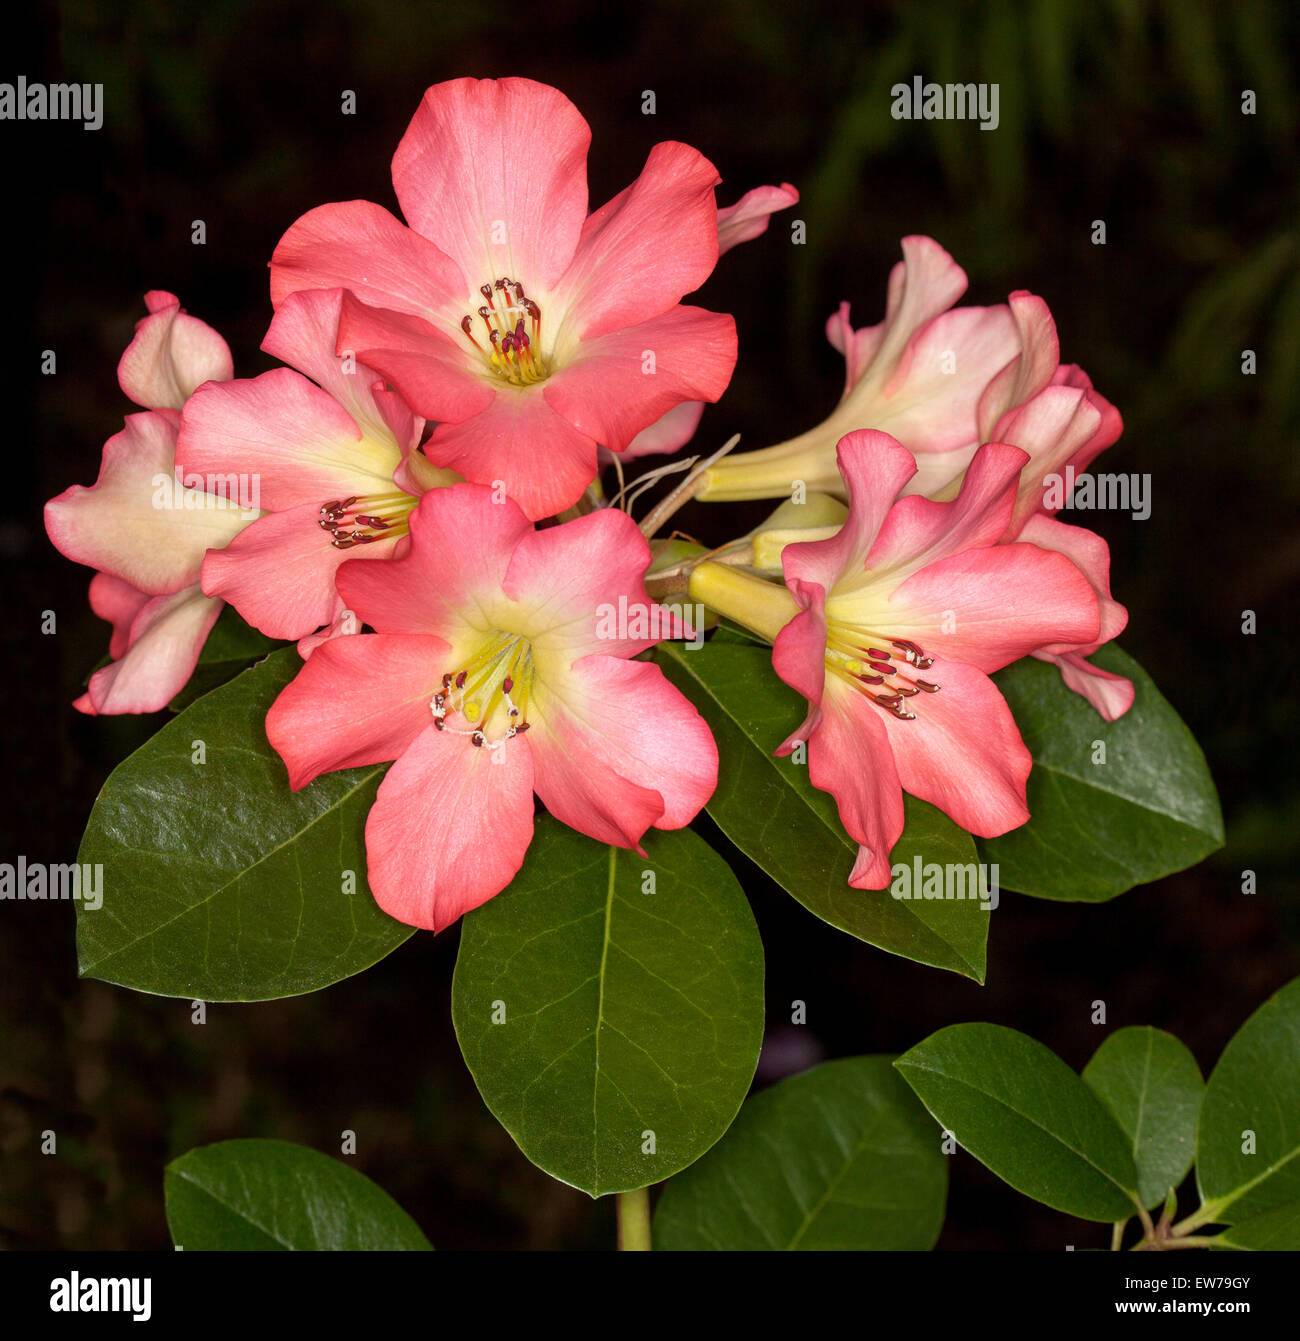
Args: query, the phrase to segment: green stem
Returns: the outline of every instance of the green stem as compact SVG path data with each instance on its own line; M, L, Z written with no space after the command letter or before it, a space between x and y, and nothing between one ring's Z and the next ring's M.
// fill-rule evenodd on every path
M651 1251L651 1225L649 1192L647 1187L634 1191L617 1194L618 1247L620 1251Z

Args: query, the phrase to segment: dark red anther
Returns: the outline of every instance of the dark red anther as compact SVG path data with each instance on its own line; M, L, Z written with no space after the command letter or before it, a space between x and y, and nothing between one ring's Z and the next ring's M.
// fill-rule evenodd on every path
M478 314L490 327L491 323L490 321L491 313L487 306L481 306L478 310Z
M466 315L462 320L460 324L464 333L472 339L472 316Z
M445 728L445 721L439 717L434 717L434 723L435 729L442 732Z
M333 532L337 529L334 517L325 516L318 520L318 526L325 530Z
M540 321L540 308L533 300L529 299L524 301L523 305L528 314L535 322Z
M508 354L514 351L516 344L515 334L508 332L500 342L500 352L504 355Z
M354 543L365 544L370 543L377 538L368 532L356 532L353 536Z
M471 736L471 743L476 747L482 747L484 743L484 737L482 732L475 730Z
M450 687L452 679L452 673L445 673L442 678L442 685L445 690Z
M516 734L522 734L529 730L529 723L525 722L514 728Z
M491 304L493 288L491 284L486 283L480 286L480 292L490 305ZM480 309L481 313L484 309Z
M880 684L884 683L884 677L880 675L872 675L860 674L856 676L861 682L868 684Z
M320 510L320 516L328 516L341 507L339 500L333 500L323 505Z
M503 691L508 694L513 690L513 681L511 677L508 676L503 679Z
M925 692L930 693L938 692L940 688L939 685L923 680L917 680L915 683L919 689Z
M337 536L331 542L334 547L344 549L353 547L356 542L355 537Z
M389 523L382 518L375 516L358 514L355 519L358 524L372 527L383 530L388 529Z
M914 687L903 687L899 686L896 691L899 696L904 697L909 697L914 696L919 691Z
M872 670L887 676L895 673L895 668L888 662L869 661L868 664Z
M455 677L455 687L459 689L463 688L467 678L467 672L463 671Z
M888 661L891 655L888 651L875 648L868 648L866 651L868 656L873 659L880 661Z

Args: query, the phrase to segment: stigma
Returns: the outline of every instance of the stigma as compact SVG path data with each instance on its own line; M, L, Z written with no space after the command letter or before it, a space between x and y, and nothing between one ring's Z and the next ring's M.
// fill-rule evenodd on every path
M530 728L526 716L534 675L531 645L523 638L495 629L466 664L442 675L441 686L429 703L435 729L466 738L472 747L496 750Z
M465 315L460 324L462 331L483 358L489 371L513 385L528 386L544 380L549 373L541 353L541 310L537 303L526 295L522 283L503 277L479 287L485 303L476 310L483 327L483 342L475 336L476 323L473 315Z
M356 496L328 501L319 508L317 525L330 535L333 548L344 549L385 539L394 539L407 533L409 516L418 500L405 492L395 492L380 495Z
M920 694L939 693L939 684L908 672L929 670L935 659L909 640L865 637L862 630L832 624L828 627L826 668L847 680L877 706L899 720L916 720L916 713L910 710L909 700Z

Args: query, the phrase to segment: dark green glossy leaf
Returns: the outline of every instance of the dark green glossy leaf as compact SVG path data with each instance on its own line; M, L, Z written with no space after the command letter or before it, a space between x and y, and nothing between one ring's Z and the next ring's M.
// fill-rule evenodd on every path
M667 1183L654 1214L654 1247L669 1250L727 1249L926 1250L933 1246L943 1222L948 1172L938 1129L892 1066L890 1057L868 1056L827 1062L749 1098L724 1138L699 1161Z
M898 1059L896 1066L932 1113L958 1143L1018 1191L1068 1214L1094 1221L1117 1221L1135 1212L1137 1173L1123 1132L1092 1090L1050 1049L1018 1031L984 1022L950 1026L936 1033Z
M142 991L213 1001L261 1000L314 991L368 967L407 940L413 930L383 914L370 895L365 878L364 823L384 768L375 766L325 775L297 794L290 792L285 767L265 738L265 716L272 702L302 664L291 648L276 654L194 703L113 771L97 799L79 853L79 862L103 864L103 905L93 912L78 905L79 972Z
M1056 668L1028 657L993 677L1011 708L1035 764L1028 783L1029 823L1003 836L978 843L985 860L998 863L1001 886L1035 896L1060 900L1105 901L1129 889L1193 865L1224 843L1224 833L1218 798L1201 749L1179 717L1138 664L1112 643L1091 658L1096 665L1133 680L1136 692L1133 707L1115 723L1106 723L1084 699L1066 688ZM1095 762L1097 741L1105 745L1105 763Z
M273 1140L231 1140L189 1151L166 1167L164 1176L167 1219L173 1242L185 1250L431 1250L431 1245L408 1214L371 1180L338 1160L299 1145Z
M1260 1214L1240 1221L1215 1236L1214 1246L1249 1250L1300 1251L1300 1200L1282 1204Z
M1195 1157L1197 1120L1205 1085L1195 1058L1180 1040L1167 1032L1148 1027L1131 1027L1116 1031L1103 1042L1082 1073L1084 1081L1095 1091L1127 1135L1138 1172L1140 1197L1147 1208L1162 1202L1171 1188L1176 1188L1186 1176Z
M697 1158L722 1135L740 1107L755 1070L763 1029L763 956L756 926L742 891L726 864L692 831L649 832L643 841L648 857L596 843L548 817L540 818L522 871L508 889L464 918L452 996L453 1019L463 1054L483 1098L529 1159L548 1173L595 1196L639 1188L667 1178Z
M1218 1222L1235 1224L1300 1199L1300 977L1276 993L1247 1020L1228 1043L1207 1084L1198 1127L1197 1181L1203 1203L1213 1203Z
M978 899L893 899L889 890L863 891L847 885L858 847L843 830L833 798L810 784L807 766L771 753L803 719L805 702L776 676L771 666L771 648L715 639L696 651L665 642L657 650L657 660L670 680L695 703L713 731L720 753L720 782L706 809L730 840L805 907L830 924L891 953L953 971L980 982L984 980L989 914ZM914 861L972 868L977 859L972 838L935 808L907 796L905 830L890 859L911 868Z

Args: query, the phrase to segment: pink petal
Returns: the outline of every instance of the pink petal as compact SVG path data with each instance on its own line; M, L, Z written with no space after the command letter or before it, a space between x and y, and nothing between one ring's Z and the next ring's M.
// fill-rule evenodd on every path
M534 644L562 653L569 661L594 652L631 656L657 643L658 637L633 638L609 636L612 630L638 619L669 636L670 617L650 601L643 582L651 557L648 543L631 517L617 509L604 508L559 525L525 533L514 550L503 583L506 594L530 610ZM617 618L626 611L627 620Z
M680 305L650 321L581 343L572 362L558 370L543 384L546 402L581 433L618 453L636 437L683 401L717 401L726 389L736 362L737 348L733 318Z
M914 235L902 238L903 261L895 265L890 274L886 318L876 357L890 371L917 329L952 306L967 289L966 274L941 245L929 237Z
M733 205L718 210L718 250L720 255L741 243L757 238L766 231L773 213L798 203L799 195L796 189L787 182L779 186L761 186L752 189Z
M825 687L825 658L827 639L824 590L819 583L797 579L791 580L791 589L805 608L780 630L773 645L773 666L778 676L815 706L821 706ZM807 722L777 750L777 754L788 754L796 740L807 739Z
M290 294L273 317L261 348L313 380L345 410L366 436L381 442L393 441L398 451L404 451L417 439L423 425L399 399L386 391L374 371L358 363L351 372L344 372L344 362L335 353L344 290L336 289L325 291L309 291Z
M1128 711L1134 701L1135 691L1132 681L1093 665L1077 652L1060 653L1034 652L1036 658L1056 665L1067 687L1087 700L1107 722L1116 720Z
M930 564L967 549L992 545L1005 532L1015 500L1017 478L1028 456L1021 450L1001 443L987 443L977 451L967 469L957 498L943 503L914 495L901 499L884 520L865 563L874 575L888 572L896 582Z
M361 621L336 594L330 621L324 628L298 640L297 649L299 656L306 662L317 647L336 637L352 636L361 633Z
M674 830L689 824L713 792L717 782L718 754L707 725L687 700L665 678L657 666L602 655L588 656L573 666L557 691L537 698L536 710L530 709L529 745L533 752L536 790L549 811L564 823L602 842L635 849L648 826Z
M654 145L637 180L585 220L576 254L554 296L564 316L565 336L570 330L584 341L662 316L705 281L713 270L719 254L718 213L713 192L720 179L714 166L694 148L674 141Z
M782 553L783 571L788 585L797 579L818 584L829 592L844 574L860 574L899 493L917 469L913 455L886 434L867 430L847 434L838 445L837 458L850 500L849 515L837 535L821 541L789 544Z
M809 778L813 785L833 796L845 831L862 846L848 883L857 889L880 889L890 884L889 856L904 827L903 797L890 741L883 722L884 714L847 686L837 681L827 687L822 714L808 741Z
M532 760L528 750L514 748L516 741L498 751L472 747L465 738L437 732L430 726L416 738L385 776L366 824L368 879L378 905L401 922L437 932L446 928L464 913L484 903L508 885L522 864L533 833Z
M222 607L222 601L205 597L196 584L171 594L155 596L141 607L131 625L128 647L123 656L91 675L87 693L75 704L82 710L101 715L154 712L165 708L190 678L206 638Z
M92 579L89 586L89 603L94 614L114 625L108 654L115 660L121 658L128 648L131 626L142 608L152 599L150 595L107 573L99 572Z
M151 595L171 594L197 582L205 551L223 546L251 520L238 506L225 507L225 499L177 489L174 477L176 430L166 416L150 412L126 416L124 429L105 443L97 484L87 487L74 485L46 504L44 516L49 538L65 557L108 573Z
M432 636L364 635L334 639L319 646L270 708L266 722L268 740L287 765L291 789L300 790L322 773L393 760L399 757L426 728L432 734L431 702L440 681L440 670L449 650L444 640Z
M277 310L294 291L348 289L363 303L437 321L450 320L472 293L469 282L452 259L378 205L364 200L322 205L301 216L282 237L271 258L271 300Z
M392 559L399 536L345 549L336 548L319 524L319 506L313 502L268 515L254 522L223 550L209 551L202 566L202 585L207 594L224 598L252 625L271 638L299 639L332 620L336 598L335 581L338 568L346 561Z
M233 362L228 345L220 335L207 324L183 312L175 295L153 290L144 296L150 314L137 323L135 334L118 364L118 380L122 390L132 401L148 409L168 408L179 410L197 387L208 380L227 380L233 376Z
M587 211L586 160L591 130L573 104L556 89L525 79L478 80L462 78L430 86L396 150L392 166L393 182L403 213L412 227L454 259L472 289L505 276L523 283L528 291L552 288L573 257Z
M386 450L364 439L349 413L331 396L289 368L279 368L255 378L206 386L189 401L183 413L176 458L185 474L240 474L259 481L261 507L274 511L311 502L319 505L340 497L392 492L392 472L400 458L396 446Z
M947 663L955 658L988 673L1049 644L1063 642L1074 647L1096 639L1099 622L1097 595L1088 581L1069 559L1023 543L963 551L931 562L903 582L889 600L888 635L912 640ZM943 682L938 664L927 678Z
M380 633L443 633L451 637L464 627L464 611L478 607L480 592L488 598L501 592L514 549L532 530L531 524L509 497L495 503L493 490L465 483L427 493L409 519L411 546L404 555L381 565L356 562L346 564L338 571L337 589L349 607Z
M936 664L932 674L941 685L940 692L907 700L917 716L904 722L880 711L891 744L903 790L944 810L959 826L981 837L996 837L1028 821L1025 786L1033 762L1006 704L992 682L978 669L946 658Z
M638 433L619 455L624 462L651 455L670 454L682 448L696 433L704 408L704 402L686 401L674 407L648 427ZM602 466L612 463L614 454L602 447L598 456Z
M1025 291L1017 291L1009 296L1009 308L1017 333L1015 355L989 382L978 404L978 441L1009 440L994 430L998 420L1010 410L1025 403L1055 379L1059 362L1059 343L1055 323L1044 300Z
M530 520L553 516L576 502L596 475L596 443L553 409L541 386L520 389L504 386L484 411L461 423L441 423L424 446L425 456L437 466L456 471L465 478L500 490L516 501Z
M346 294L340 310L337 350L351 351L359 361L376 370L393 385L412 410L430 420L458 422L479 414L492 403L495 393L472 346L456 331L457 339L423 319L398 312L368 307Z
M1109 575L1110 559L1108 546L1104 539L1086 528L1067 525L1042 513L1032 517L1021 532L1020 539L1029 544L1065 555L1087 578L1098 598L1100 607L1100 626L1096 644L1086 645L1079 649L1084 655L1090 654L1096 647L1117 637L1127 625L1127 609L1111 597ZM1051 652L1073 650L1063 645L1040 649Z
M850 390L870 364L880 346L886 331L886 324L854 330L850 318L850 304L845 300L826 322L826 333L828 341L845 359L845 395Z

